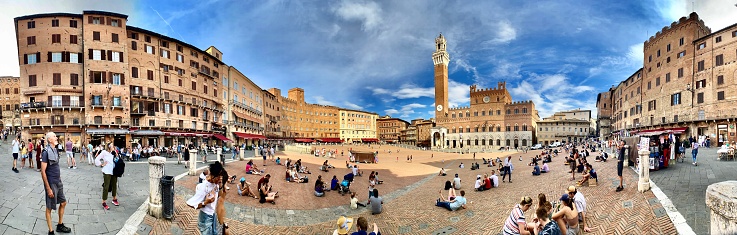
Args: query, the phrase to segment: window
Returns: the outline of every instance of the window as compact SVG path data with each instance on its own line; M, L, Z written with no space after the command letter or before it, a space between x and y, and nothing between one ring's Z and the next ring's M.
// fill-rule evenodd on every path
M719 36L715 38L715 42L718 43L722 41L722 37L720 36Z
M656 108L656 100L651 100L653 101L649 101L648 104L648 111L656 110L657 106Z
M151 37L147 35L144 37L144 41L148 43L151 43Z
M92 74L92 78L91 82L94 83L106 83L105 72L91 72Z
M178 79L178 84L181 88L183 86L183 82L182 79Z
M701 79L703 80L696 81L696 89L704 88L706 84L706 80L705 79Z
M179 54L177 54L176 57L177 61L181 63L184 63L184 59L183 55Z
M705 70L704 61L702 60L703 61L699 61L697 64L697 71L700 72Z
M78 36L76 35L70 35L70 44L78 44Z
M52 107L61 107L62 105L62 96L52 96Z
M737 31L733 31L732 33L732 37L737 37Z
M192 81L192 90L196 90L195 91L197 90L196 84L196 81Z
M62 53L60 52L53 52L55 53L51 53L51 62L62 62Z
M715 64L716 66L720 66L724 64L723 56L722 54L715 56Z
M52 27L59 27L59 20L57 19L53 19L52 22Z
M71 96L70 99L70 106L74 107L78 107L80 106L79 99L81 97L77 96Z
M675 93L677 94L672 94L671 97L671 104L672 106L681 104L681 94L679 93Z
M53 85L61 85L61 74L59 73L53 73Z
M668 63L672 60L670 59L672 58L668 57L667 56L666 63Z
M119 39L118 34L114 33L112 33L111 38L112 38L112 42L117 43L119 42Z
M165 74L164 79L164 83L169 83L169 76L166 76Z
M111 22L111 26L118 27L119 27L119 20L115 19L112 19Z
M725 91L721 91L717 92L717 100L724 100L725 98Z
M656 80L656 86L659 86L660 84L660 77L657 77Z
M671 78L670 73L666 73L665 77L665 81L666 83L670 82Z
M697 96L697 103L702 104L700 103L704 103L704 93L702 92L700 93L698 93Z
M685 56L686 52L685 50L683 51L682 51L678 53L677 58L680 58Z
M121 97L120 96L116 96L112 98L113 103L112 101L112 106L117 107L121 107L122 105L121 101Z
M36 53L34 54L25 54L24 57L27 57L23 59L26 60L26 64L34 64L39 62L38 59L40 53Z
M70 85L74 86L78 86L79 84L79 75L77 74L70 74Z
M93 17L92 24L100 24L101 22L101 18L99 17Z
M197 122L196 121L192 121L192 126L191 127L192 129L196 129L197 127Z
M93 40L96 41L100 41L100 32L94 31L93 32Z
M59 34L52 34L52 43L61 43L61 35Z
M657 57L660 57L661 53L660 52L662 51L658 50L657 51Z
M138 75L138 68L136 67L131 67L131 77L136 78L140 77Z
M73 28L77 28L77 21L75 20L70 20L70 27Z
M647 89L650 90L651 88L651 81L648 81Z
M679 39L679 46L683 46L685 41L683 37Z
M103 54L101 50L93 50L93 58L91 59L96 60L102 60L102 54Z
M704 49L706 45L706 42L702 42L704 43L700 43L697 48L699 49L697 50Z
M678 78L682 78L684 76L684 72L683 68L679 68L678 71Z
M150 80L154 80L154 74L152 70L147 70L147 79Z
M168 113L167 114L171 113L170 106L170 104L166 103L164 105L164 113Z
M153 54L154 54L153 47L149 45L146 45L145 48L146 53Z
M670 52L671 48L671 44L668 44L666 48L666 51L669 52Z
M29 75L29 80L28 78L29 83L29 87L33 87L37 86L37 79L36 75Z
M723 75L719 75L718 77L717 75L717 85L723 85L724 83L724 79Z
M155 119L149 119L149 121L148 125L151 126L155 126Z
M27 27L28 29L32 29L35 28L35 21L30 21L28 22L27 23Z
M112 83L115 85L121 85L121 74L117 74L117 73L112 75L112 81L113 79Z
M27 45L35 45L36 43L36 37L34 36L30 36L28 37L27 38Z
M170 51L166 50L161 49L161 57L165 58L169 58L169 52Z

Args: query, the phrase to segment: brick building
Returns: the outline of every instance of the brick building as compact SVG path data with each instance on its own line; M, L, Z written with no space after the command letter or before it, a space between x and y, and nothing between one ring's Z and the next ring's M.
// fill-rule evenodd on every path
M410 126L410 123L398 118L393 118L388 115L376 119L376 121L378 140L384 143L396 143L400 142L401 131L404 130Z
M267 90L276 97L281 107L281 119L277 119L277 125L280 129L282 138L289 139L293 139L297 142L312 142L316 140L326 142L340 142L339 107L306 103L304 100L304 90L300 88L293 88L288 91L287 97L282 96L280 90L276 88L271 88Z
M278 97L266 90L262 90L263 103L264 111L264 126L265 130L264 133L268 140L272 140L271 142L275 142L273 140L279 140L283 138L283 137L279 123L281 119L281 106L278 102Z
M378 114L364 111L339 108L340 126L340 139L344 142L348 143L359 142L378 142L377 133L377 124Z
M444 149L448 148L455 149L485 149L503 146L515 147L530 147L535 141L536 126L539 116L532 101L514 101L506 88L506 82L499 82L496 88L486 89L477 89L476 85L470 85L470 106L452 108L448 107L448 71L449 55L446 50L446 41L442 34L435 40L437 50L433 53L435 88L435 98L436 110L435 114L436 126L431 130L432 147Z
M679 134L682 139L688 136L709 136L716 145L728 141L735 141L735 121L737 110L733 105L737 98L737 78L735 74L737 70L737 23L712 33L696 13L691 13L688 17L684 17L661 30L644 42L644 61L643 68L610 90L612 107L612 130L615 138L636 134L671 133Z
M597 101L596 105L597 109L596 132L596 136L602 140L607 140L607 136L612 132L611 126L612 108L611 98L612 92L612 88L608 91L597 94Z
M227 137L233 140L235 144L258 145L263 143L266 138L264 135L264 124L265 118L263 106L262 89L234 67L228 66L227 78L223 78L223 84L227 84L227 91L226 96L229 98L222 103L227 103L227 111L223 118L227 125Z
M416 145L423 147L430 147L431 143L431 130L435 125L434 119L415 119L411 121L410 127L411 126L415 127L416 131Z
M60 138L69 137L78 146L88 141L92 143L113 142L118 146L131 146L130 142L144 145L171 146L177 143L196 143L211 140L207 138L223 135L219 119L223 114L223 98L218 91L224 91L218 79L224 75L228 67L221 60L222 55L213 48L207 52L176 39L143 29L127 25L127 15L97 11L85 11L81 14L58 13L31 15L15 18L16 34L20 64L21 118L24 135L36 138L42 136L44 132L55 131Z
M19 77L3 76L5 77L0 77L0 108L2 115L2 122L0 125L0 127L20 127L20 116L19 112L20 104L20 81Z
M537 142L546 146L556 142L564 143L581 142L589 136L593 131L591 127L592 118L591 117L591 110L582 110L578 109L574 110L557 112L551 116L537 122Z

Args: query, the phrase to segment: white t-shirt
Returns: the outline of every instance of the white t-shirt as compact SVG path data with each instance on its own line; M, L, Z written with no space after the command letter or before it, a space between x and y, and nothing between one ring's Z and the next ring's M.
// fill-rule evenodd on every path
M461 179L457 177L455 178L454 179L454 183L455 189L460 189L461 185Z
M359 175L358 174L358 168L354 167L352 168L352 172L354 175L355 176Z
M212 203L205 205L201 210L205 213L212 216L215 212L215 208L217 204L218 198L218 192L217 190L218 186L209 182L210 181L205 181L196 186L196 192L194 196L187 200L187 204L192 207L197 208L198 204L205 201L206 198L210 197L214 197L216 199Z
M357 207L358 199L355 197L354 196L351 200L350 205L351 203L351 208L353 209L357 209Z
M482 179L477 179L475 183L475 184L474 188L477 189L483 185L484 184Z
M493 187L498 187L498 176L494 174L494 175L491 176L490 179L492 182Z
M19 153L20 149L20 143L16 140L14 139L12 143L12 153Z
M586 201L584 196L579 190L574 197L574 202L576 206L578 212L585 212L586 210Z
M114 156L109 152L105 150L103 150L103 151L99 153L95 160L96 167L97 166L99 166L105 163L105 166L102 167L102 172L105 174L112 175L113 173L114 164L113 160Z

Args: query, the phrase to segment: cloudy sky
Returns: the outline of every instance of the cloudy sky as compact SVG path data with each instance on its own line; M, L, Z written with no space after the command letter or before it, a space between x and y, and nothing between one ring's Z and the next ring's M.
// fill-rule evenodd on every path
M307 0L303 1L277 0L198 0L124 1L113 3L106 1L20 1L0 0L0 52L0 74L17 76L19 72L13 18L22 15L52 12L81 13L83 9L111 11L129 15L129 24L168 35L204 49L213 44L224 53L224 62L236 67L264 89L276 87L285 91L293 87L304 88L307 102L366 110L405 119L430 118L433 114L433 67L431 55L434 50L434 39L441 31L448 41L450 57L450 106L468 106L469 85L476 84L485 88L494 87L500 81L506 81L514 100L533 100L543 118L557 111L579 108L594 110L596 94L616 84L642 66L642 47L644 41L663 27L695 10L714 32L737 22L737 0L638 0L604 1L571 0L517 1L427 0L375 1Z

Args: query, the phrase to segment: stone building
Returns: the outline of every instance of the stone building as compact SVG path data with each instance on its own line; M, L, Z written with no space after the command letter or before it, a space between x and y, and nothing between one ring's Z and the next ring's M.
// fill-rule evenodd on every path
M281 106L278 102L278 98L273 94L266 90L262 90L263 97L264 117L264 125L265 129L264 134L268 140L272 140L269 142L275 142L279 143L279 140L283 139L283 137L279 123L281 119Z
M541 144L546 146L556 142L564 143L581 142L587 138L591 134L592 130L591 125L592 121L591 114L591 110L582 110L578 109L574 110L557 112L551 116L537 122L537 143Z
M282 138L289 139L293 139L297 142L312 142L316 140L326 142L340 142L339 107L306 103L304 100L304 90L300 88L293 88L288 91L287 97L283 97L280 90L276 88L271 88L267 90L276 97L280 106L282 118L277 120L277 126L280 127Z
M449 55L446 50L446 41L442 33L435 41L436 50L433 54L435 87L435 115L436 125L432 130L432 147L438 149L474 149L478 150L496 148L503 146L516 147L529 147L535 140L536 122L540 119L532 101L514 101L506 88L506 82L499 82L496 88L486 89L481 89L474 85L470 85L470 107L448 107L448 73Z
M611 126L612 108L611 98L612 92L612 88L608 91L597 94L597 101L596 105L597 109L596 132L596 136L602 140L608 140L607 136L612 132Z
M223 114L222 96L217 91L224 91L219 81L228 67L221 61L221 54L215 50L205 51L176 39L143 29L127 25L127 15L97 11L85 11L81 14L57 13L22 16L15 18L16 35L20 65L21 119L24 135L36 138L42 136L44 132L53 131L61 138L69 137L78 146L89 141L94 144L112 142L121 147L137 143L144 145L171 146L177 143L195 143L213 140L208 137L222 136L220 118Z
M416 127L416 145L422 147L431 147L431 130L435 125L434 119L415 119L411 121L410 126Z
M388 115L381 117L376 120L377 129L377 133L379 141L385 143L396 143L400 142L401 131L406 129L411 124L399 118L393 118Z
M715 144L737 140L734 127L737 110L732 104L737 100L737 63L737 54L737 23L712 33L696 13L691 13L688 17L684 17L666 27L644 42L644 67L612 89L611 101L613 106L612 117L612 129L615 138L637 134L669 133L682 134L677 137L684 138L691 136L709 136Z
M339 108L340 128L340 139L344 142L348 143L361 142L365 143L372 142L378 142L377 133L377 124L378 114L364 111Z
M19 77L4 76L0 78L0 108L2 115L2 122L0 125L0 127L20 127L20 116L19 112L20 106L20 81Z
M235 144L258 145L262 144L267 139L264 134L265 124L264 126L265 119L262 94L262 89L256 84L234 67L228 65L227 78L223 78L223 82L227 87L227 94L228 100L224 100L223 103L227 103L227 111L223 118L227 123L227 137L233 140Z
M409 126L405 129L400 131L400 143L408 145L415 146L417 145L417 127L415 126Z

